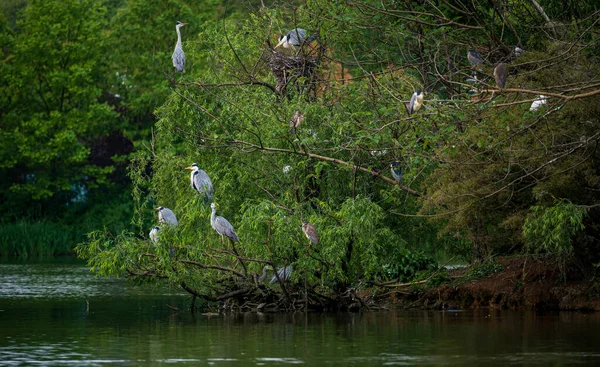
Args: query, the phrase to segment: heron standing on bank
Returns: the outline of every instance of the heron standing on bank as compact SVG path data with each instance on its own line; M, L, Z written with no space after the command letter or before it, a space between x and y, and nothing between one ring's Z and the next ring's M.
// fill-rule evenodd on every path
M193 162L192 166L186 167L187 170L191 170L190 179L190 183L192 188L196 190L201 196L204 196L205 203L212 202L214 197L214 190L211 179L205 171L199 168L197 164Z
M223 236L227 237L234 242L239 242L239 238L234 229L227 219L216 215L216 205L214 202L211 204L212 212L210 222L212 227L216 232L220 234L223 242Z
M155 209L158 211L158 219L160 223L164 223L173 226L177 226L178 224L177 218L172 210L160 206Z
M180 28L186 25L188 23L183 23L179 21L176 22L177 42L174 51L172 55L172 59L175 72L183 72L185 65L185 55L182 46L181 35Z
M415 92L413 94L410 101L408 109L409 115L413 115L412 114L417 112L421 107L423 103L423 100L424 96L423 91L419 89Z

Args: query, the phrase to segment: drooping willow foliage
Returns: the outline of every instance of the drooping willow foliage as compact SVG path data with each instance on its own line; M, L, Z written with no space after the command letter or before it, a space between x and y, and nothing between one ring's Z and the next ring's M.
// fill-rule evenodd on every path
M155 112L158 118L151 145L139 151L131 169L139 233L110 234L100 231L90 234L90 241L77 248L101 274L126 273L137 279L167 279L195 295L213 301L248 303L272 302L289 308L358 303L354 288L408 275L428 267L428 261L405 261L415 253L448 251L479 262L492 254L523 247L522 226L532 205L540 219L540 209L560 198L581 206L596 206L599 192L598 153L600 103L597 14L591 4L579 3L577 21L546 21L547 14L528 1L471 3L422 1L347 2L309 1L288 14L279 8L259 9L238 20L207 22L198 36L183 43L188 58L195 59L193 72L174 76L171 97ZM210 208L189 185L189 173L182 168L196 162L212 178L218 212L232 223L240 238L239 244L224 240L210 227ZM294 50L272 50L272 41L297 25L318 36L315 42ZM179 227L162 226L159 243L153 244L146 235L157 218L152 208L160 205L173 209L179 220ZM597 243L596 211L592 208L580 217L577 234ZM267 288L257 279L266 265L267 283L276 270L291 264L294 270L289 281ZM499 61L508 64L509 76L504 90L496 89L491 72ZM405 107L416 88L425 90L425 107L410 117ZM319 230L320 242L310 246L301 229L303 220L311 223ZM467 49L476 49L487 62L473 69L466 60ZM397 184L388 172L391 161L400 161L404 178ZM290 132L289 119L299 110L305 117L295 132ZM543 94L547 103L530 112L530 105ZM586 247L591 260L597 262L598 246ZM514 46L526 50L518 58Z

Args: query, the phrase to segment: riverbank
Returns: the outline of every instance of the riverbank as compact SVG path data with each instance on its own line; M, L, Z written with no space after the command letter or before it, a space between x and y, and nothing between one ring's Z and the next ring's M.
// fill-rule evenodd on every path
M560 271L556 263L522 257L497 258L503 270L476 279L468 275L469 269L459 269L448 271L453 280L438 286L409 291L405 288L392 291L390 299L390 307L404 309L418 308L435 309L474 309L481 308L523 310L561 310L600 311L600 294L590 281L572 278L562 282Z

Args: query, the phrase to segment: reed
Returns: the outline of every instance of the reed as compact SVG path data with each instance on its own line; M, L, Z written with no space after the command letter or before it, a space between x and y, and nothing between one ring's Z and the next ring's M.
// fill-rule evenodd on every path
M17 222L0 224L0 256L48 256L72 254L72 245L75 241L71 231L68 227L47 221L43 221L31 222L22 220Z

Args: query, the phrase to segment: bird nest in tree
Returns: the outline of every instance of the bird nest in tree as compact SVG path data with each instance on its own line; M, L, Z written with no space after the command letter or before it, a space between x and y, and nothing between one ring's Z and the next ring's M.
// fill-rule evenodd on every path
M320 57L308 54L302 54L303 49L297 55L290 55L272 50L266 54L266 64L271 70L276 80L276 92L281 95L288 95L289 86L294 86L300 91L309 92L314 84L313 81L314 74L319 64Z

